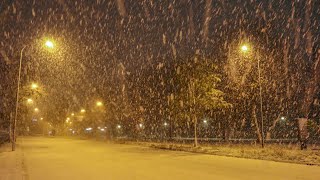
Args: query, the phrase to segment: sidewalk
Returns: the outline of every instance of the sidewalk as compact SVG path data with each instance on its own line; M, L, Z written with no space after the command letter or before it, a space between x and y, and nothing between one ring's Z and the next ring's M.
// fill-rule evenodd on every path
M13 152L11 150L11 144L5 144L0 147L0 180L28 180L28 179L24 172L23 163L23 155L21 150L18 144L16 150L17 151Z

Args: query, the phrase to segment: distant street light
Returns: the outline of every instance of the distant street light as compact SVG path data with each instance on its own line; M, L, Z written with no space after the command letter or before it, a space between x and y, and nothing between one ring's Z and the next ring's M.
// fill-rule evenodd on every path
M82 110L79 112L84 113L86 112L85 109L80 109Z
M28 100L27 98L27 103L29 104L33 103L33 100L29 98Z
M104 104L100 101L97 101L96 104L96 106L100 107Z
M39 109L37 108L34 109L35 112L39 112Z
M247 45L242 45L241 48L242 53L243 52L247 52L249 50Z
M206 125L207 121L208 120L203 120L203 124L204 122Z
M42 116L40 119L41 120L43 120Z
M117 125L117 128L120 129L121 127L121 125Z
M76 114L72 113L71 116L74 116Z
M32 83L31 85L31 89L37 89L38 87L39 86L35 83Z
M261 77L260 60L259 56L257 56L258 65L257 69L258 67L258 74L259 88L260 104L261 123L261 145L263 149L264 147L264 127L263 123L264 125L263 112L263 107L262 94ZM247 53L249 50L249 46L245 45L242 45L241 48L241 50L243 53Z
M283 115L280 119L284 121L286 119Z
M45 46L51 49L54 48L54 43L52 41L48 40L45 42Z
M165 121L164 126L167 126L169 124L166 122Z
M142 128L143 126L142 122L141 124L140 122L139 127Z
M93 129L90 127L89 127L84 130L90 131Z

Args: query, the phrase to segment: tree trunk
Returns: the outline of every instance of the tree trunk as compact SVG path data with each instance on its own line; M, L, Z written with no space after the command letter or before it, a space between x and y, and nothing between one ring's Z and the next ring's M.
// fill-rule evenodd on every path
M226 126L225 126L223 134L223 138L225 142L229 142L230 138L230 132L228 127Z
M207 45L209 30L209 26L211 18L211 16L212 0L206 0L205 5L205 13L204 17L203 32L202 31L203 35L203 40L205 43L205 45Z
M256 107L255 103L252 107L252 116L256 129L256 131L255 131L257 135L258 141L261 142L262 140L262 136L260 130L259 124L257 118L256 111Z
M12 124L14 120L13 118L14 116L13 117L13 112L11 112L10 115L10 123L9 132L10 138L10 142L13 143L13 129L11 128L13 128Z
M272 125L268 128L266 136L266 140L270 140L272 135L272 131L273 131L276 125L276 124L280 119L280 114L278 117L274 119Z
M194 122L194 146L197 147L198 146L197 131L197 118L194 114L193 116Z

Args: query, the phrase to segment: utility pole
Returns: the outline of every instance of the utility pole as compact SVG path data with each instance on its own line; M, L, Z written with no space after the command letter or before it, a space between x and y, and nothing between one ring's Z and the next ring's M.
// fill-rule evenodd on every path
M264 126L263 111L263 106L262 93L261 78L260 62L260 59L258 54L258 72L259 84L259 88L260 104L260 108L261 124L261 145L263 149L264 147Z
M15 151L16 143L16 125L18 113L19 103L19 94L20 86L21 74L22 58L23 52L26 46L24 46L21 50L20 54L19 69L18 76L18 80L17 84L18 83L17 87L16 100L15 115L14 120L12 124L12 151Z

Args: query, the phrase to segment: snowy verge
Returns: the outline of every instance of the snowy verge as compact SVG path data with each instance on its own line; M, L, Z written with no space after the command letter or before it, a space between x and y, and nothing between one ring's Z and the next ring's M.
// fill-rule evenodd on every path
M210 154L213 155L225 156L243 158L253 159L268 160L280 162L284 162L301 164L312 165L316 165L320 166L320 149L317 147L310 147L310 149L301 151L297 145L274 145L276 144L268 145L263 149L258 145L236 144L237 145L228 144L210 145L195 147L191 145L184 144L168 143L145 143L145 144L153 148L168 150L181 151L196 153ZM140 144L144 144L144 143L139 143Z
M300 150L300 145L295 143L291 144L266 144L263 150L259 144L232 144L228 143L208 144L201 144L201 146L195 147L191 144L186 144L170 142L164 143L166 142L140 141L131 141L122 139L113 141L107 140L107 142L112 143L119 144L138 145L157 149L188 152L215 155L232 157L252 159L268 160L271 161L293 163L299 164L314 165L320 166L320 147L315 145L309 145L307 150ZM88 139L92 140L105 141L105 139L98 139L79 137L72 137L78 139Z

